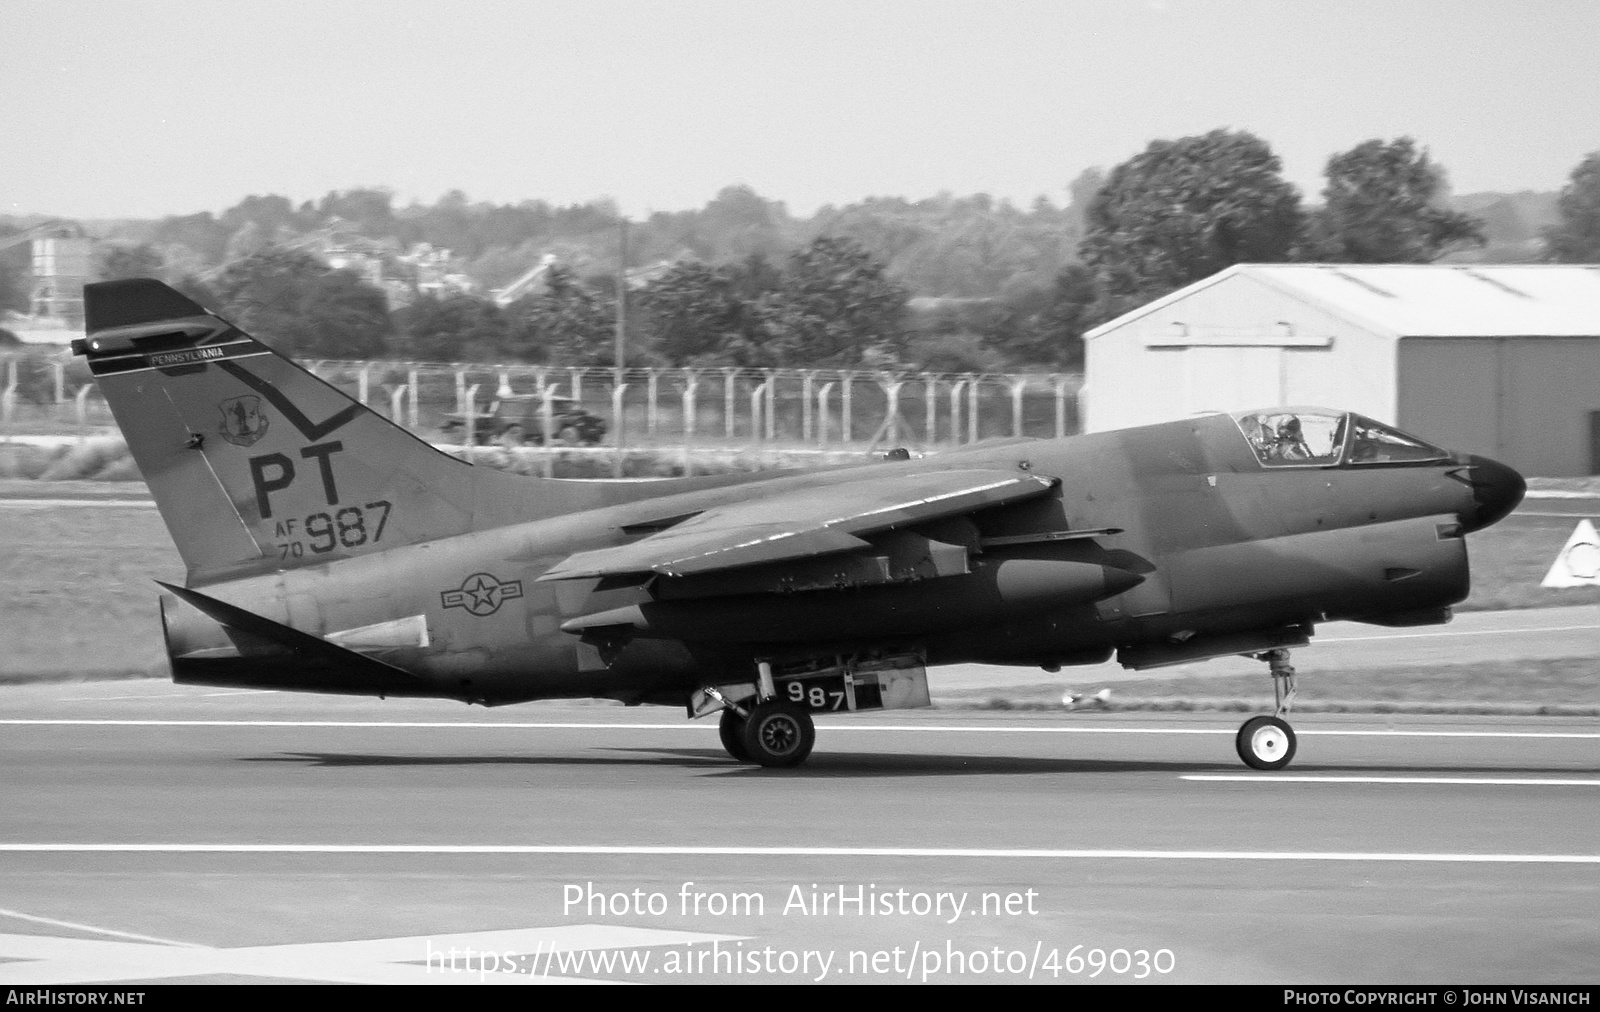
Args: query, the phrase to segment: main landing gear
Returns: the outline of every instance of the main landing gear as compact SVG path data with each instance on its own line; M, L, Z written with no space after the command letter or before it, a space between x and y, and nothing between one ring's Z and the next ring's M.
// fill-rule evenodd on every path
M730 706L722 710L719 722L719 734L722 745L731 757L741 762L748 762L752 759L744 747L743 740L747 710L744 714Z
M1295 733L1284 717L1289 712L1295 693L1295 670L1289 662L1289 650L1280 648L1253 655L1255 659L1267 662L1274 686L1275 710L1272 716L1258 716L1244 722L1236 737L1236 750L1245 764L1258 770L1278 770L1287 766L1295 754L1297 743Z
M815 741L814 723L808 710L802 706L776 697L769 664L762 662L757 695L741 704L730 701L718 690L708 687L705 691L724 705L719 721L719 735L724 748L737 761L775 768L796 767L809 756Z

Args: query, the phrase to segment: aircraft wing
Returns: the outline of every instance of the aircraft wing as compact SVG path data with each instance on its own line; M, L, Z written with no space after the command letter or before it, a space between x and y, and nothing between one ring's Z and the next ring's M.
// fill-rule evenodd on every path
M574 554L538 578L544 581L655 573L675 577L810 557L868 547L862 536L1040 495L1054 487L1055 479L1001 470L958 470L920 474L882 473L842 483L822 484L711 509L657 534L626 545Z

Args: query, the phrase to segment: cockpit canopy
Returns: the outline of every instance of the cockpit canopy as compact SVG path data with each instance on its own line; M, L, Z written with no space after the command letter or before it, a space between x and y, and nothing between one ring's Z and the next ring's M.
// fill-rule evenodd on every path
M1360 465L1407 464L1448 459L1450 454L1445 450L1359 414L1316 408L1281 408L1233 413L1233 418L1263 467L1327 467L1341 464Z

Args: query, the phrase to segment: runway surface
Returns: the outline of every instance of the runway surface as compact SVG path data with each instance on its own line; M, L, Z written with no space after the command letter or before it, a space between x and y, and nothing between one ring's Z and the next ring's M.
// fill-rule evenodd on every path
M1282 775L1250 772L1232 753L1236 721L1220 715L1009 714L897 711L824 721L812 762L795 772L736 766L722 754L713 725L669 710L545 703L490 711L449 704L190 689L155 681L13 686L0 699L0 982L312 980L535 983L545 980L904 982L908 980L1508 983L1592 982L1600 973L1600 722L1590 719L1299 717L1300 755Z

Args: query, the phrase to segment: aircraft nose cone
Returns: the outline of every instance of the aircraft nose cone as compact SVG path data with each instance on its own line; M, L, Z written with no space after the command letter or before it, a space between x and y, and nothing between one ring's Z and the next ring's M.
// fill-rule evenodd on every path
M1463 528L1469 532L1485 528L1504 518L1522 501L1527 487L1524 478L1512 468L1488 458L1470 455L1467 475L1475 504L1461 513Z

